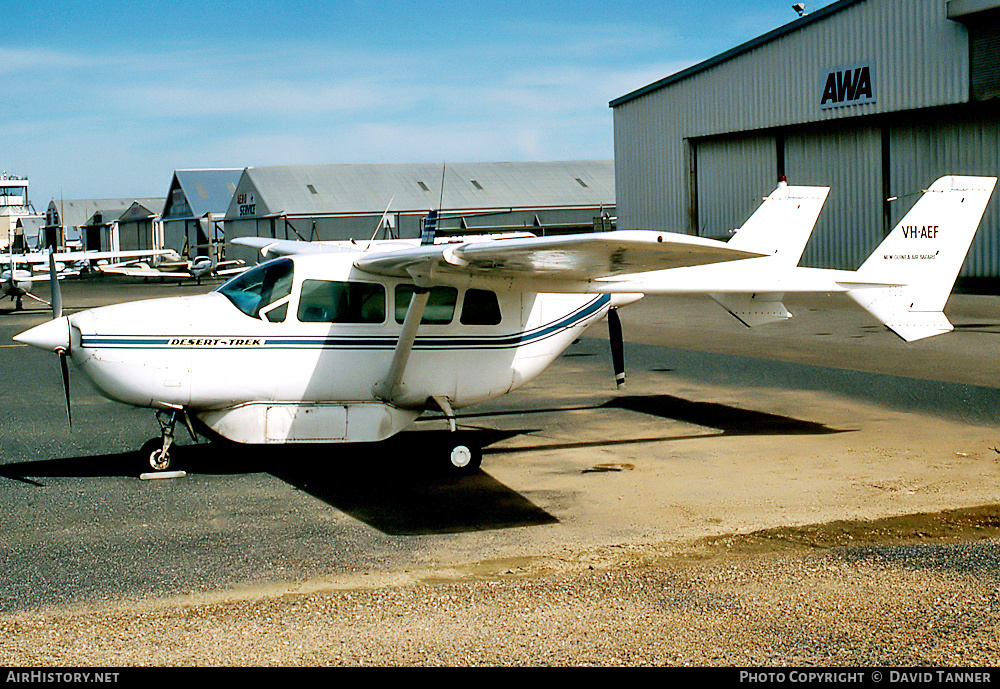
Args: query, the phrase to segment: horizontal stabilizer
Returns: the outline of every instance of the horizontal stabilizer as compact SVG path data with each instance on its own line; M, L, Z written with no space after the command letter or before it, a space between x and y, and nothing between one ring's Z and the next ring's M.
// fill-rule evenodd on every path
M910 342L953 331L953 326L941 311L924 311L912 310L914 303L907 287L895 287L891 288L870 288L850 290L847 295L904 340Z
M733 293L731 294L710 294L709 296L747 327L753 327L789 319L792 315L781 301L783 294L762 294L758 293L748 294Z

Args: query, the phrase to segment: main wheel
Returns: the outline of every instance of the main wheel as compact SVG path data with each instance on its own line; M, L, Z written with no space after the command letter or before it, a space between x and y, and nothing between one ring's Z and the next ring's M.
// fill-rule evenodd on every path
M449 468L453 471L459 473L470 473L474 472L481 466L482 456L480 448L470 444L458 443L448 445L449 451Z

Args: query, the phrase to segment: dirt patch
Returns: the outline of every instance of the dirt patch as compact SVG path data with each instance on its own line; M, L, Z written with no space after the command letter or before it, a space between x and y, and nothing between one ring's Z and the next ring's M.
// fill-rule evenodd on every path
M707 557L720 553L762 554L776 552L792 552L866 546L964 542L1000 538L1000 505L987 505L932 513L904 515L873 520L842 520L821 524L772 528L747 534L721 536L702 539L698 549Z

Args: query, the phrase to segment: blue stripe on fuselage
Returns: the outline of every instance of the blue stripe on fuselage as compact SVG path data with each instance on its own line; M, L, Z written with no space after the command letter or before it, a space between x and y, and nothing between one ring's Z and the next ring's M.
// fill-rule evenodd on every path
M396 346L398 335L365 335L303 336L247 336L187 335L182 336L144 335L86 335L82 337L81 347L99 349L112 348L135 349L174 349L179 348L200 349L208 347L220 349L234 349L251 346L256 349L301 349L324 348L347 349L391 349ZM428 335L416 337L414 349L432 350L437 349L457 349L512 348L543 340L575 326L597 313L610 302L610 295L599 295L595 299L556 321L522 333L482 336ZM260 344L243 344L248 341Z

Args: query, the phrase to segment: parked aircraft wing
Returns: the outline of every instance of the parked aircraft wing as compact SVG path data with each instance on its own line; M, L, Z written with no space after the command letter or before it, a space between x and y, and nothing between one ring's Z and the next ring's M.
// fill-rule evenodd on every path
M325 253L349 251L359 251L367 242L357 246L350 242L307 242L296 240L281 240L262 237L238 237L231 240L232 244L258 249L263 257L270 258L288 255L296 255L318 253ZM352 244L345 248L344 244Z
M132 277L160 277L168 274L163 271L161 271L144 264L139 265L133 264L126 264L124 265L112 265L100 266L97 268L99 272L110 274L121 275Z
M117 251L82 251L60 252L55 253L54 260L58 262L69 262L114 259L131 259L158 256L177 256L176 252L169 249L163 250L139 250ZM14 254L13 258L20 264L30 264L34 266L46 266L49 260L47 252L33 252L26 254ZM6 263L11 260L11 254L0 254L0 262Z
M759 253L730 248L723 242L682 234L637 230L621 230L610 232L544 237L475 240L463 243L414 246L391 251L360 254L355 266L366 272L398 277L420 274L487 276L498 278L525 278L538 280L584 281L620 275L762 257Z

